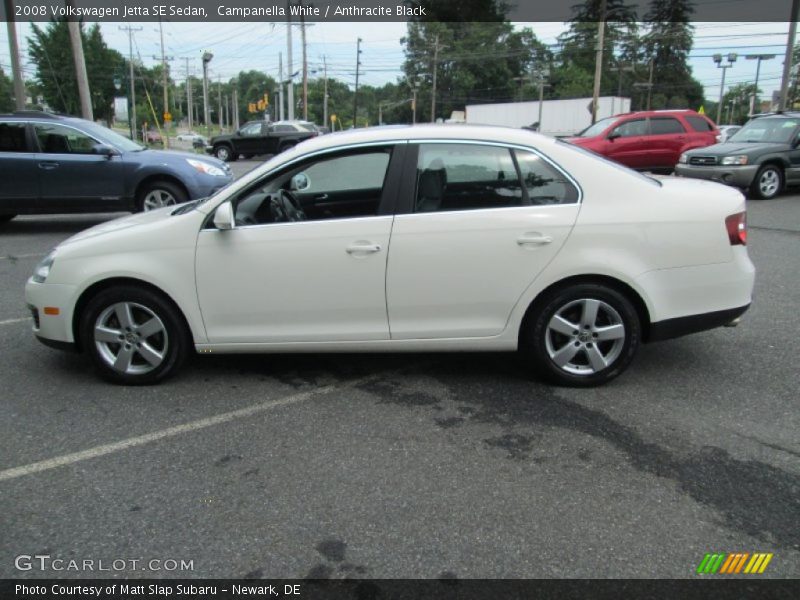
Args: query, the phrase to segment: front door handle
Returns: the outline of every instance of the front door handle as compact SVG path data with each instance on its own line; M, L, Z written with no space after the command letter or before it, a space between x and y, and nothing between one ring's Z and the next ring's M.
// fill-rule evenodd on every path
M346 248L346 252L349 254L367 254L376 253L381 250L381 245L369 242L355 242Z
M544 235L537 233L529 233L525 234L516 239L519 246L531 245L543 245L551 243L554 239L550 236Z
M47 170L51 170L59 167L59 163L58 162L50 161L44 161L38 163L39 168Z

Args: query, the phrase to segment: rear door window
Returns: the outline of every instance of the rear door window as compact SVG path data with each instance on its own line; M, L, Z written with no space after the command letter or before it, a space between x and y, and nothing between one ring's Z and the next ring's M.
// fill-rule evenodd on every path
M700 116L686 116L685 118L690 125L694 131L701 132L706 132L713 131L713 127L711 123L706 119Z
M510 149L496 146L452 143L431 143L420 145L417 169L417 191L415 201L415 212L432 212L453 211L520 206L523 202L522 190Z
M532 152L514 150L520 172L526 197L524 204L533 205L568 204L577 202L579 197L577 188L559 171L540 156Z
M16 153L29 151L26 141L26 124L22 122L2 122L0 125L0 152L12 152Z
M650 119L651 133L653 135L678 134L685 133L685 129L677 119L670 117L658 117Z

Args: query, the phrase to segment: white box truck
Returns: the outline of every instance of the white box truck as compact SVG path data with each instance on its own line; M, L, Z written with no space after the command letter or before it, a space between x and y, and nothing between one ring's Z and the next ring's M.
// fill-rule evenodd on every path
M542 102L540 132L549 135L559 137L574 135L591 125L591 98L580 98L578 99L546 100ZM519 128L533 125L539 121L539 101L466 105L465 123L505 126ZM630 98L618 97L599 97L598 102L597 120L630 111Z

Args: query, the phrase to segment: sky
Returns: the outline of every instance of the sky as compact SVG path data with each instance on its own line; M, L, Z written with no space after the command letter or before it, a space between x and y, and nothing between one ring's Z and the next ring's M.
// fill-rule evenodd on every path
M163 25L165 54L176 58L171 64L173 77L179 81L185 76L188 58L189 72L195 75L201 75L200 56L205 49L216 55L210 64L210 78L226 80L243 70L260 69L277 79L279 53L283 53L284 69L287 68L287 26L286 22L196 23L173 23L166 21ZM362 38L360 83L379 86L400 76L404 55L400 40L406 32L406 24L401 22L343 23L309 23L306 30L308 61L311 77L322 74L323 61L327 62L329 76L353 85L355 81L356 38ZM696 23L693 49L690 56L690 65L696 78L704 85L707 99L716 100L719 96L721 72L710 57L715 53L737 52L740 58L727 73L725 86L754 80L757 60L745 60L744 54L763 53L777 54L776 58L762 63L759 84L766 99L779 87L789 24L784 22L758 23ZM160 61L160 38L158 22L126 23L143 29L135 33L134 54L149 66ZM514 23L515 28L530 27L542 42L552 45L567 26L562 23ZM128 56L128 35L115 23L101 23L101 30L107 45ZM30 24L19 22L17 26L26 78L32 77L35 69L28 59L26 39L30 34ZM292 27L293 43L293 71L299 71L302 65L300 26L295 22ZM8 75L10 67L7 30L4 25L0 30L0 65Z

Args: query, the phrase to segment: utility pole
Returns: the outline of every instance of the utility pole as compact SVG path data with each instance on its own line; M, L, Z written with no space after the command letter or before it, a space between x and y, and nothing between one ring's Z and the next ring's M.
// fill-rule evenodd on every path
M622 98L622 90L623 72L632 72L635 70L633 66L624 66L620 62L617 67L611 67L609 70L614 72L618 72L618 92L617 97ZM612 106L611 111L612 115L615 114L614 98L612 98ZM623 106L619 107L622 111Z
M14 19L14 12L11 0L4 0L7 22L7 27L9 42L9 49L11 60L12 74L14 82L15 107L18 112L25 109L26 96L24 82L20 62L16 26Z
M282 53L279 53L279 82L278 80L279 88L278 94L279 98L279 120L283 121L285 116L284 111L284 77L282 57Z
M294 100L293 77L292 46L292 31L291 12L289 9L290 0L287 0L287 67L288 71L287 108L287 118L290 120L294 120Z
M598 25L597 43L592 105L592 124L596 123L600 90L601 86L602 68L604 46L605 30L605 23L607 16L607 0L601 0L600 13L600 19Z
M218 75L218 105L219 109L218 118L218 123L220 127L221 134L224 126L223 121L223 117L224 115L223 110L221 88L221 77L222 76Z
M543 69L538 72L539 96L538 119L538 127L537 131L541 133L542 125L542 119L544 95L544 87L551 87L551 85L545 83L546 78L550 75L549 69Z
M186 86L187 110L187 115L188 125L190 132L193 128L193 106L192 87L191 83L189 62L192 58L188 57L183 57L185 62Z
M94 121L89 87L82 42L80 27L80 23L76 21L68 21L68 28L75 68L81 108L81 117L87 120Z
M328 90L327 67L326 57L327 56L323 55L323 63L324 67L323 74L324 85L323 108L323 126L328 128Z
M134 65L132 47L133 49L133 33L136 31L141 31L143 27L119 26L117 29L128 32L129 42L129 79L130 101L129 113L131 133L131 139L135 141L137 137L136 110L135 93Z
M355 77L354 107L353 112L353 128L356 128L357 124L357 117L358 95L359 78L360 66L360 56L362 52L360 49L360 45L363 40L359 37L357 40L356 70Z
M791 72L798 14L800 6L800 0L793 0L792 3L790 18L790 24L785 54L781 84L778 110L781 111L785 110L787 106L788 86Z
M303 96L303 119L308 121L308 76L307 57L306 34L306 25L304 16L301 10L300 20L301 26L302 52ZM298 4L302 7L302 0L298 0Z
M213 58L213 54L207 51L202 54L203 74L203 95L204 119L207 131L207 135L210 139L211 133L210 113L209 106L209 93L208 70L208 64Z
M161 52L162 74L163 98L163 110L162 121L165 129L163 138L164 148L169 149L169 133L167 127L169 120L165 118L169 111L168 77L167 58L164 52L163 22L159 17L159 27ZM173 60L173 57L169 57L169 60Z
M415 85L412 89L412 124L416 124L417 102L418 86Z
M238 130L240 126L239 113L238 88L239 82L237 77L233 91L233 129Z
M750 106L750 115L755 114L761 110L756 110L756 100L758 92L758 83L759 79L761 62L764 60L770 60L775 58L776 54L749 54L744 57L748 60L757 60L757 67L755 77L755 81L753 94L751 95Z
M439 44L439 35L435 34L434 49L432 76L432 83L431 106L431 123L435 123L436 98L438 65L438 56L439 50L443 48Z

